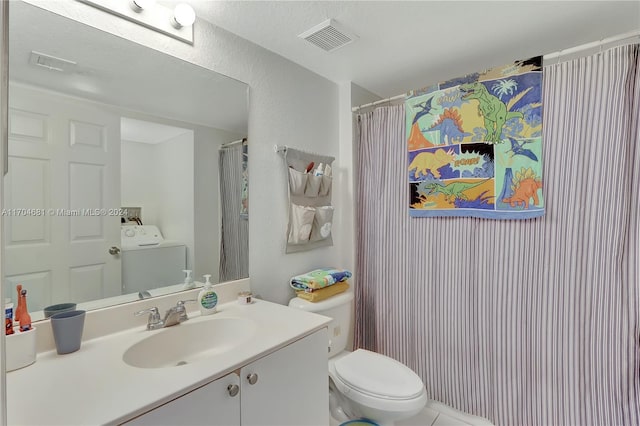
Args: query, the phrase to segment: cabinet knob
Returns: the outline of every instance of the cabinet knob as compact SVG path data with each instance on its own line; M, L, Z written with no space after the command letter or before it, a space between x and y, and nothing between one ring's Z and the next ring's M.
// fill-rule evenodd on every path
M235 397L239 392L239 386L235 384L229 384L227 388L228 392L231 397Z
M258 376L256 373L252 373L247 375L247 381L252 385L256 384L258 380Z

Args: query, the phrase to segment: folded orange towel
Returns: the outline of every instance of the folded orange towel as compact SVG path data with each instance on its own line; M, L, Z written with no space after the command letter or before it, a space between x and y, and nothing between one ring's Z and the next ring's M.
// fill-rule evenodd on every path
M315 290L311 292L300 291L296 291L298 297L302 298L311 302L318 302L326 299L332 296L346 291L349 287L348 281L342 281L331 286L320 289Z

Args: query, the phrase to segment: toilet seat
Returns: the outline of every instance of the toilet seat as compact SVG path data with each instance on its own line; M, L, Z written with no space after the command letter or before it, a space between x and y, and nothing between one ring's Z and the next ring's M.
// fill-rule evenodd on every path
M420 378L410 369L403 364L389 357L362 349L359 349L341 358L334 363L335 372L340 381L352 391L387 400L409 400L420 396L424 391L424 386Z

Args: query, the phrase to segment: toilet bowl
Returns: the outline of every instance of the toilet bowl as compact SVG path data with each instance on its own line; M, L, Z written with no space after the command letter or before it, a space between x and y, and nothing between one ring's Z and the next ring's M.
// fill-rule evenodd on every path
M411 370L401 363L383 355L361 349L351 352L344 352L329 360L329 375L331 383L330 392L334 393L330 399L334 406L330 407L333 417L342 421L355 418L364 418L375 421L379 425L391 425L396 421L411 417L418 413L425 407L427 400L427 394L421 379Z
M359 349L352 352L346 351L347 333L351 325L353 297L353 293L343 293L320 302L313 303L299 298L292 299L289 303L290 307L301 309L327 316L334 320L328 325L330 338L329 347L328 373L330 380L330 410L333 418L342 422L354 419L364 418L372 421L381 426L393 425L397 421L414 416L426 406L427 396L423 382L413 371L403 364L389 357L363 349Z

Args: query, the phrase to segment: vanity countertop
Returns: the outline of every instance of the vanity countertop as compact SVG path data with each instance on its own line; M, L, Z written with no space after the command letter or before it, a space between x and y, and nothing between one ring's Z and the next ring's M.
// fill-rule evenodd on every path
M65 355L58 355L55 350L39 353L35 363L25 368L7 373L7 416L9 425L76 425L121 423L207 383L324 327L329 323L330 318L289 308L282 305L254 299L252 305L241 305L235 302L219 305L217 314L202 317L196 313L185 323L206 321L212 318L239 317L252 319L259 328L252 337L232 350L201 361L175 367L159 368L139 368L130 366L123 361L123 355L130 346L162 330L152 331L137 327L99 338L83 341L80 351Z

